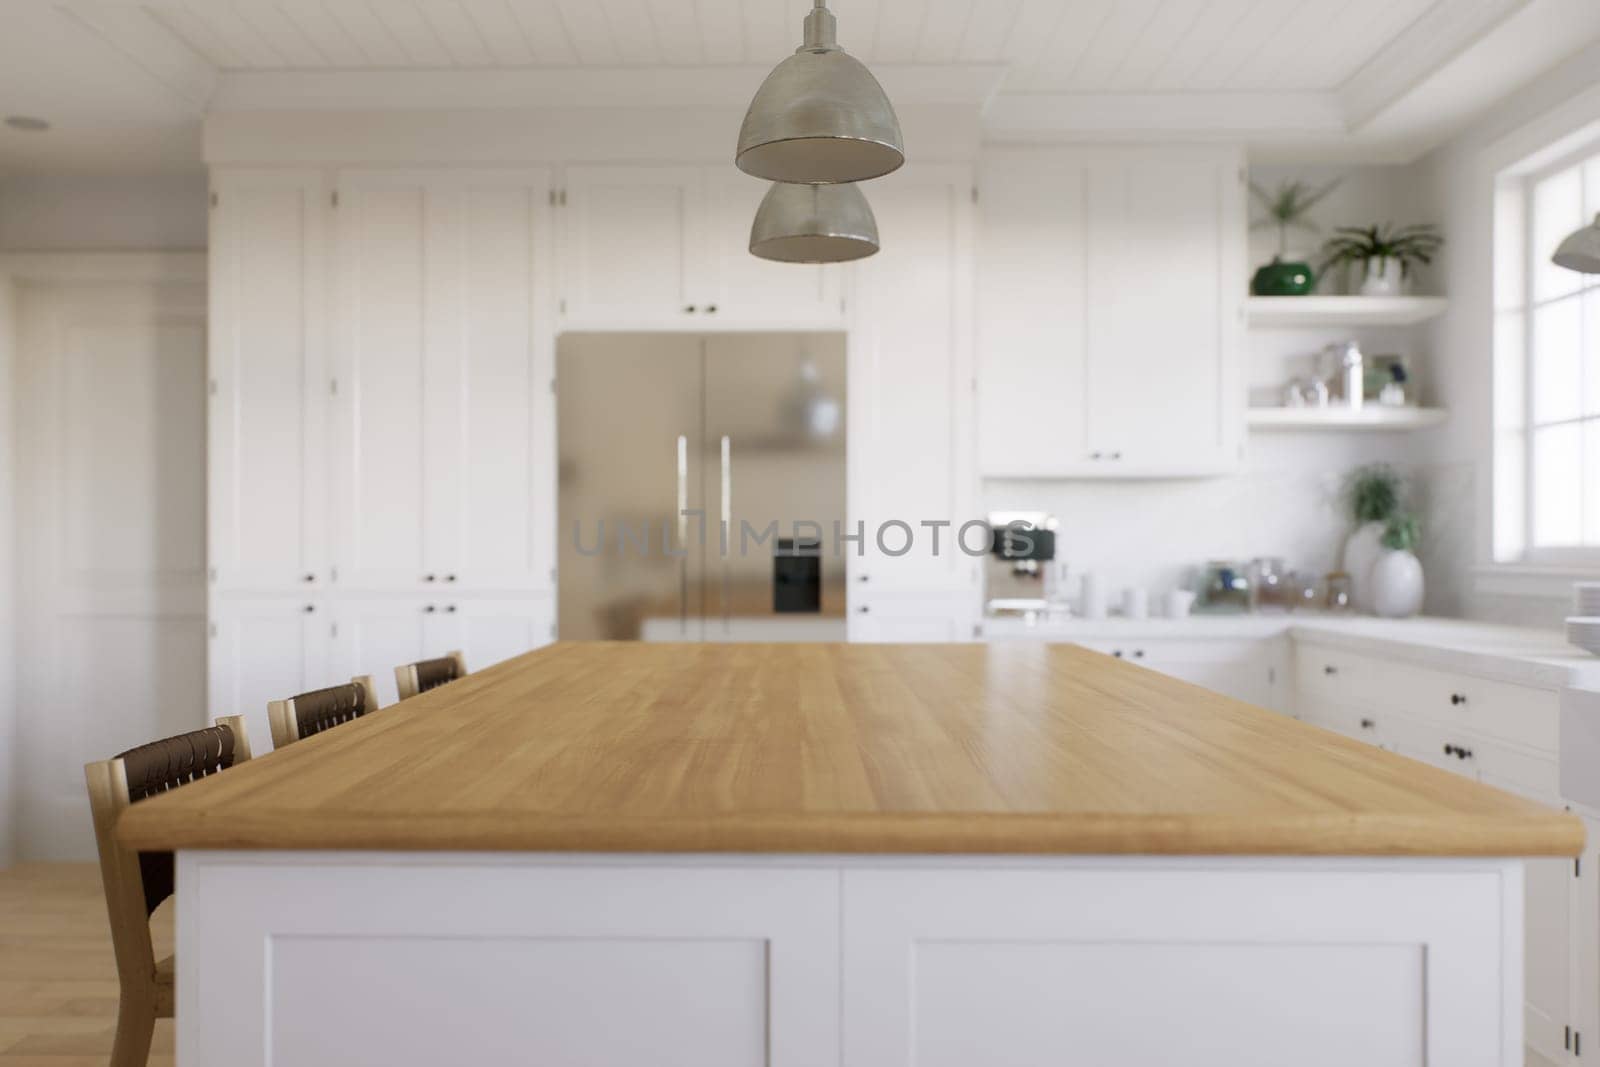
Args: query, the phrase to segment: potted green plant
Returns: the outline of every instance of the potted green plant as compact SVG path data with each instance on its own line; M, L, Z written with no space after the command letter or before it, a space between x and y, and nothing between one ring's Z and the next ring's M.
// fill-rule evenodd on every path
M1297 229L1315 233L1318 227L1309 219L1309 212L1338 186L1339 180L1335 179L1320 186L1314 186L1299 180L1284 180L1272 191L1255 182L1250 183L1250 193L1265 214L1251 223L1252 230L1276 226L1278 233L1278 249L1271 262L1256 271L1251 282L1251 293L1262 296L1304 295L1312 292L1318 276L1308 262L1286 260L1289 229Z
M1343 569L1351 578L1353 603L1360 610L1373 611L1372 586L1372 570L1383 550L1383 539L1391 520L1400 512L1402 489L1401 476L1390 466L1380 463L1355 468L1346 478L1343 495L1349 515L1356 527L1346 540L1343 556Z
M1364 276L1359 291L1364 296L1396 296L1403 292L1415 264L1429 264L1445 240L1434 224L1424 224L1396 227L1386 222L1366 227L1337 227L1334 236L1323 245L1322 272L1337 266L1360 265Z
M1383 550L1371 568L1372 606L1377 615L1392 618L1404 618L1415 614L1421 609L1424 597L1424 575L1415 551L1420 539L1420 525L1414 516L1405 512L1397 512L1388 520L1381 541Z

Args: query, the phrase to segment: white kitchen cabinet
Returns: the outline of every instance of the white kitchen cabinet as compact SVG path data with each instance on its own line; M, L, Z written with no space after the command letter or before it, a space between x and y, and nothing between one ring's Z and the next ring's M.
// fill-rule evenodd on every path
M254 752L270 751L270 733L266 713L267 702L347 680L331 675L331 626L327 598L312 593L304 596L214 596L209 611L208 719L226 715L245 715Z
M1186 640L1130 638L1111 640L1100 639L1081 642L1086 647L1245 702L1277 710L1284 710L1287 705L1288 648L1285 639L1255 640Z
M768 184L724 167L618 166L567 167L559 200L562 220L562 267L559 299L563 329L643 329L838 328L842 326L841 268L769 263L749 255L749 229Z
M210 237L208 548L211 585L218 590L273 590L322 586L328 579L326 395L326 216L331 207L328 186L322 172L295 170L224 170L213 173Z
M336 458L337 573L341 587L361 590L452 589L547 590L552 586L554 466L545 248L547 177L540 172L379 172L340 174L336 235L338 290L333 453Z
M854 643L953 643L970 641L976 637L975 622L978 605L974 597L960 592L931 595L869 592L851 596L852 607L848 620L848 640Z
M910 166L872 184L868 191L884 241L883 251L857 265L849 342L849 398L848 514L862 521L863 542L846 547L850 611L858 615L878 594L898 590L926 593L977 593L982 555L970 555L956 543L961 526L975 517L976 476L972 461L973 407L971 328L972 214L970 169L956 166ZM976 551L987 552L987 533L968 531L967 542Z
M979 408L981 471L991 477L1159 477L1219 475L1237 467L1245 427L1241 370L1245 223L1242 163L1236 150L1202 147L1023 150L986 152L982 182Z

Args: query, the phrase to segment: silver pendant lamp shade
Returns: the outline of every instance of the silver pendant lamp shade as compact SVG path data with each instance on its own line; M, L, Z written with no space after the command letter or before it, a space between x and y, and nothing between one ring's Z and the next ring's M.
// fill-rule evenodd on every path
M1600 215L1596 215L1594 222L1568 236L1560 245L1552 257L1552 261L1559 266L1586 274L1600 274Z
M886 94L868 69L836 44L836 20L821 0L815 0L815 7L805 19L804 44L770 73L753 98L742 125L736 153L737 168L756 177L786 183L829 184L870 180L898 169L905 160L899 123Z
M774 183L763 199L752 226L749 249L756 257L789 263L829 263L856 260L876 253L880 247L875 219L864 195L855 184L833 184L827 185Z

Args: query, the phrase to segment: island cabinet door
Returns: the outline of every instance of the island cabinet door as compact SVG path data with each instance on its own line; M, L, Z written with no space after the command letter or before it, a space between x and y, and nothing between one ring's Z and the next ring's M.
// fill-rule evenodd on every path
M182 1067L465 1067L831 1067L839 1062L839 874L835 868L672 864L642 859L578 862L517 854L275 853L182 852L179 857L178 1062Z
M845 870L843 927L843 1067L971 1067L976 1064L1193 1064L1208 1067L1421 1067L1425 1064L1522 1067L1521 870L1515 861L1426 859L1399 861L1348 858L1132 857L1122 860L1015 861L1007 866Z

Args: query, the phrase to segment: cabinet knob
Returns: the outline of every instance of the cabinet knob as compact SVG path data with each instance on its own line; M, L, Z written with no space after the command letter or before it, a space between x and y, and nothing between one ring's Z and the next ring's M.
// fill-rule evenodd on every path
M1467 702L1467 699L1465 695L1457 693L1452 693L1450 697L1451 705L1458 706Z
M455 613L457 610L457 605L451 604L445 607L445 611L448 613Z
M1472 758L1473 754L1470 749L1462 748L1458 746L1456 751L1457 757L1464 760Z
M444 576L444 581L448 583L452 583L456 582L457 578L456 574L448 574Z
M303 609L304 613L313 613L315 610L315 604L306 604Z
M697 309L696 305L691 304L684 307L684 313L694 313Z
M425 613L434 613L437 609L435 605L430 604L423 606L422 611Z
M436 575L432 574L425 574L422 581L430 583L436 581Z
M306 583L311 583L315 581L315 573L306 573L303 577L303 581Z
M718 309L717 305L711 304L706 307L705 311L712 314L716 313Z
M869 605L862 605L857 609L859 613L864 614L869 613L870 609Z
M858 582L867 582L870 576L867 574L862 574L858 576Z
M1133 653L1134 658L1138 659L1142 659L1145 655L1145 651L1142 649L1136 649Z
M1090 452L1090 459L1098 461L1103 458L1103 453L1098 451Z
M1325 665L1323 669L1325 675L1335 675L1337 672L1337 668L1332 665Z
M1110 453L1108 458L1112 460L1120 460L1122 457L1122 453L1119 451L1114 451Z
M1371 729L1375 727L1375 720L1368 718L1362 718L1360 721L1360 727L1363 729Z
M1447 755L1454 755L1457 751L1454 745L1447 742L1443 747L1443 752Z
M1122 649L1114 649L1112 655L1116 658L1123 658L1124 654Z

